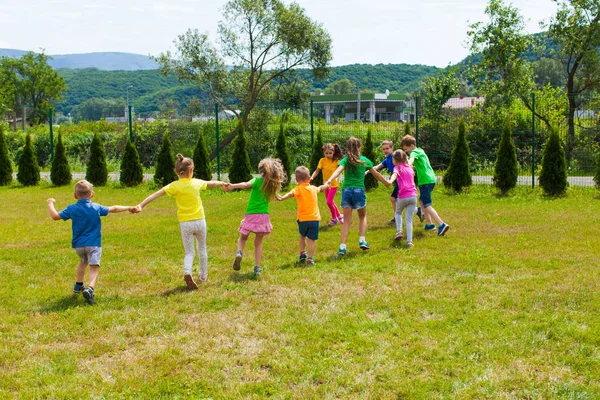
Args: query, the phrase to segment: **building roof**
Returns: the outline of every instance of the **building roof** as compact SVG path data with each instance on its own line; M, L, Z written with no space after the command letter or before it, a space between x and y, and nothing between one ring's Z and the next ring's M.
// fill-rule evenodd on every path
M479 104L483 105L485 101L485 97L481 97L477 96L478 97L461 97L451 98L442 106L443 108L462 109L472 108Z
M358 102L358 94L354 94L338 95L323 95L311 96L310 99L313 103L317 104L322 103L337 103ZM380 101L400 101L405 100L405 96L398 94L372 93L360 93L360 101L370 101L374 100L379 102Z

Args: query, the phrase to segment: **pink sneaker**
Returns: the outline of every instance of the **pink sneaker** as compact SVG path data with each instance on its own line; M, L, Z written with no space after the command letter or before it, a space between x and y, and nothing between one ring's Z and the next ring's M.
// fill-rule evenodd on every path
M337 219L332 219L328 224L328 225L326 226L331 227L337 224Z
M343 224L344 220L343 216L339 216L341 217L337 217L339 218L337 219L340 224Z
M399 233L398 231L394 237L394 240L401 240L403 238L403 234L400 230Z

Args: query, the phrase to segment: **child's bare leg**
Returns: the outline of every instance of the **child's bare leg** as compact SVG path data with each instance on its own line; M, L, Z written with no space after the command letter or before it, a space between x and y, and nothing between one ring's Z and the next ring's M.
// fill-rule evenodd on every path
M359 235L362 237L366 236L367 225L367 221L366 206L362 208L357 210L358 215L359 219Z
M352 208L347 207L349 208L343 208L343 213L344 221L341 230L341 243L345 245L349 231L352 219Z
M432 223L430 221L432 218L436 223L438 225L442 224L443 222L436 211L432 206L430 206L424 209L426 216L428 216L428 223Z
M239 240L238 238L237 250L241 252L242 252L245 246L246 242L248 238L248 235L245 235L240 233Z
M96 283L99 273L99 265L89 265L89 287L95 288L96 287Z
M395 215L396 211L396 206L397 198L395 197L390 197L390 201L392 205L393 211L393 215Z
M308 258L312 259L314 254L316 245L316 241L309 238L307 241L307 254Z
M420 200L419 199L419 203L422 209L422 211L425 215L426 219L426 223L430 225L432 224L432 218L428 211L429 208L431 208L431 206L426 208L423 206L423 202Z
M80 262L77 267L76 274L76 282L83 282L84 278L85 270L87 266L87 264L83 262Z
M306 237L301 235L300 234L300 239L299 244L300 248L300 252L305 252L306 250Z
M255 246L255 266L260 266L261 264L262 252L262 246L264 235L262 234L258 234L258 232L255 236L254 244Z

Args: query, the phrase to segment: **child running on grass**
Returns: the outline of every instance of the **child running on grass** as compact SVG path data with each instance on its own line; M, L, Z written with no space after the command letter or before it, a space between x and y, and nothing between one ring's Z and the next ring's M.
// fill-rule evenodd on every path
M117 213L126 211L135 212L135 206L113 206L107 207L91 201L94 195L93 185L84 179L76 183L74 187L74 196L77 202L68 206L58 213L55 208L55 198L47 198L47 206L52 220L72 220L72 246L80 259L76 272L76 282L73 289L74 294L82 293L86 301L92 305L96 302L94 295L98 276L102 252L101 241L101 217L106 216L110 213ZM89 264L89 283L87 289L83 285L85 270Z
M199 287L192 277L193 263L195 257L194 238L196 242L200 268L198 278L200 282L206 281L208 273L208 259L206 247L206 226L205 215L199 190L205 190L209 187L216 187L226 185L220 181L206 181L193 178L194 164L192 159L177 153L175 171L180 178L147 197L136 208L136 212L141 212L146 205L165 194L175 197L177 208L177 217L179 222L184 251L184 281L189 289L195 289Z
M223 189L227 191L235 189L251 189L250 199L247 208L245 217L242 221L238 230L240 234L237 245L237 251L234 258L233 269L237 271L240 270L244 247L251 233L255 233L255 254L254 275L258 277L261 273L262 244L264 237L268 235L272 230L269 214L269 202L274 199L276 195L281 188L282 182L286 180L284 169L279 159L269 158L265 158L259 162L258 169L261 177L256 177L247 182L232 184L227 184Z
M438 224L437 229L438 236L443 236L448 230L450 226L442 221L435 209L432 206L432 199L431 194L434 188L436 181L436 176L430 164L428 157L422 149L416 147L416 141L414 137L407 135L402 138L401 146L406 154L409 155L409 165L414 166L416 170L420 195L419 198L423 212L426 216L427 222L424 228L427 231L436 230L436 226L431 222L435 221Z
M338 166L339 161L342 159L342 153L340 147L334 143L327 143L322 147L325 157L320 159L317 168L311 175L310 180L313 181L321 170L323 174L323 180L326 181L331 176ZM326 197L326 203L329 208L332 215L331 221L327 224L330 228L338 223L342 224L344 220L336 204L334 199L339 186L337 178L331 181L330 189L323 190Z
M342 256L346 254L346 242L351 222L353 209L357 210L359 221L359 246L362 250L366 250L370 247L366 240L367 221L366 212L366 198L364 181L365 173L368 169L380 182L389 185L380 173L373 168L373 162L360 154L362 146L362 141L354 137L350 137L347 142L346 147L347 156L340 161L338 167L332 175L324 184L330 185L332 181L345 171L345 178L343 184L341 205L343 209L344 220L341 231L341 243L337 254Z
M317 194L322 190L326 190L326 184L318 187L310 185L311 176L309 170L304 166L300 166L295 171L295 177L298 184L293 190L283 196L276 196L277 201L282 201L295 196L298 206L297 219L300 236L300 253L299 262L305 262L309 265L314 265L314 254L316 242L318 239L320 215Z
M406 242L407 248L413 248L412 237L412 218L416 208L417 198L417 190L414 181L414 173L413 169L408 163L408 157L404 151L400 150L393 151L393 164L395 165L393 173L388 182L391 184L395 182L398 188L396 205L395 222L397 231L393 240L400 240L403 238L402 225L402 212L406 207Z

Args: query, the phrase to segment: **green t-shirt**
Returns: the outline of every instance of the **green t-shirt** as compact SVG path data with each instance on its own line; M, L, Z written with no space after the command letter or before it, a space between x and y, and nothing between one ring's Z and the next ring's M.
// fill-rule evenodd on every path
M373 168L374 164L367 158L363 156L359 156L362 163L357 163L355 167L349 165L347 157L345 157L340 161L338 165L344 167L344 176L343 189L352 188L360 188L365 189L364 179L366 170Z
M267 199L263 194L261 189L263 182L263 177L256 177L251 180L252 186L251 191L250 198L246 212L246 214L269 214L269 203Z
M431 166L428 158L424 151L420 148L416 148L411 151L409 155L411 159L415 159L413 164L416 170L417 175L418 179L418 185L424 185L434 183L436 183L436 176Z

